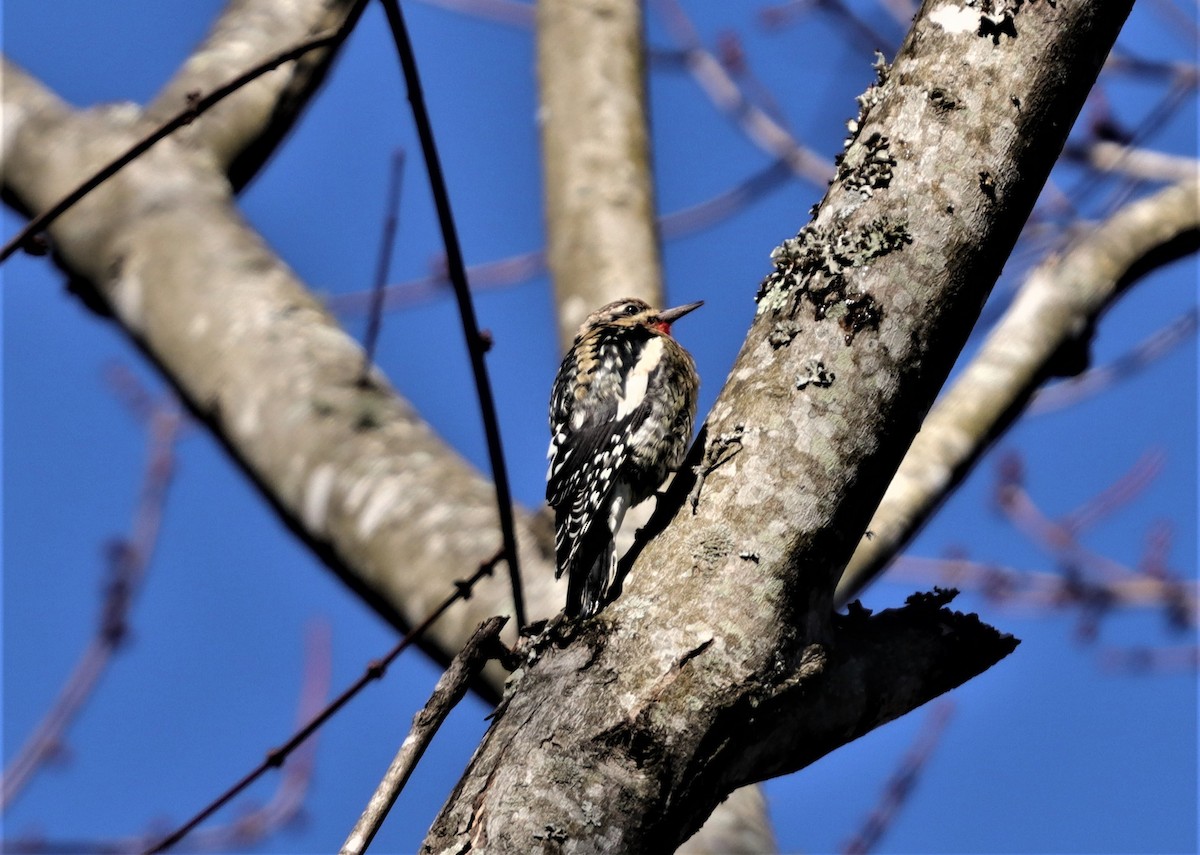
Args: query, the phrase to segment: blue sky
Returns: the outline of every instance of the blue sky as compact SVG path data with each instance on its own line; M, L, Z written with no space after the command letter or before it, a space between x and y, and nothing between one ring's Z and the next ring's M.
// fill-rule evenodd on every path
M4 818L4 834L94 841L183 820L252 766L292 729L307 627L319 619L332 626L333 688L340 689L394 642L394 634L296 543L202 428L183 436L160 541L132 619L132 636L73 730L60 762L40 774ZM1079 641L1074 617L1013 611L965 594L958 603L1024 640L1014 656L951 695L956 710L913 796L881 845L886 852L1187 852L1197 847L1197 685L1194 671L1118 675L1101 666L1101 648L1196 643L1194 634L1169 634L1161 610L1119 611L1105 619L1094 644ZM145 435L105 381L106 367L119 363L157 392L163 383L117 331L78 304L47 260L16 256L3 267L3 750L7 760L34 727L95 630L107 543L127 532L145 456ZM372 5L310 112L241 200L248 219L312 288L331 295L366 289L372 277L391 151L402 145L410 156L391 282L425 274L440 248L397 68L379 11ZM1174 526L1169 565L1184 578L1196 579L1196 346L1194 336L1133 378L1071 409L1024 419L998 447L1024 456L1029 492L1050 517L1069 512L1112 483L1151 450L1164 454L1164 468L1140 496L1082 536L1088 549L1136 567L1149 532L1164 519ZM531 33L414 3L408 13L468 264L536 250L543 244ZM75 105L150 98L203 34L221 4L7 0L3 12L3 49ZM677 329L704 376L701 411L713 401L753 313L753 295L774 244L798 230L822 188L788 180L734 217L665 245L666 280L675 303L704 298L706 308ZM782 31L760 27L754 8L695 2L688 7L707 45L728 29L741 36L752 68L807 144L831 157L839 148L856 96L872 79L869 54L846 44L834 19L814 13ZM328 852L342 842L438 675L436 668L413 654L323 729L305 820L258 845L263 852ZM558 359L545 276L478 294L479 321L496 335L489 361L516 498L530 507L542 498L547 393ZM921 709L767 789L779 842L786 851L833 852L858 828L929 713ZM770 163L676 65L657 63L650 84L660 210L670 212L705 201ZM444 298L386 316L378 360L393 382L448 441L482 469L487 462L454 307ZM1056 561L993 512L990 495L998 456L991 454L914 545L913 554L935 557L960 548L978 561L1052 572ZM373 852L412 852L483 731L485 706L473 698L456 710L394 810ZM1196 304L1197 263L1192 258L1148 277L1104 317L1093 345L1094 362L1110 362ZM1143 58L1194 61L1196 8L1182 3L1192 33L1151 4L1140 4L1122 39ZM1106 90L1118 120L1135 127L1166 87L1144 80L1113 80ZM1175 154L1197 155L1195 92L1145 144ZM867 594L872 608L899 604L915 585L880 583ZM1032 256L1015 256L993 299L1005 300ZM883 35L902 34L874 3L856 5ZM1103 215L1108 184L1084 200L1085 215ZM666 48L671 38L652 10L650 43ZM1053 178L1066 191L1079 185L1079 171L1067 167ZM250 797L268 799L276 779L269 777ZM364 317L346 314L347 329L360 334ZM5 237L22 223L6 210Z

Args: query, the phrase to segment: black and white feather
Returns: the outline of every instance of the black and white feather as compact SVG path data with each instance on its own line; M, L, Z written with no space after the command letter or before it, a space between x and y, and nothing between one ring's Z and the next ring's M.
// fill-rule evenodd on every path
M588 317L558 371L550 403L551 437L546 497L556 514L556 575L568 574L567 615L589 617L601 608L615 573L614 538L628 509L652 495L670 471L680 464L690 442L695 414L698 379L691 356L670 336L670 323L701 305L697 303L658 312L639 299L625 299L604 306Z

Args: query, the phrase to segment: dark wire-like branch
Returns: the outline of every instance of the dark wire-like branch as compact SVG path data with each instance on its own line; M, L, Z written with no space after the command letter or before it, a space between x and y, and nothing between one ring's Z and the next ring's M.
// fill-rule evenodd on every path
M98 171L46 211L34 217L11 239L0 250L0 264L7 259L87 195L163 139L192 122L220 102L249 83L286 62L294 60L313 50L336 45L346 37L356 16L351 15L344 26L332 32L317 36L273 56L244 72L206 95L190 99L186 107Z
M425 632L457 601L469 598L476 583L484 577L492 574L496 563L502 559L503 553L499 552L479 567L470 578L455 582L455 590L420 623L408 632L383 658L370 662L362 675L284 743L268 752L261 763L181 826L146 851L146 855L167 851L218 810L238 795L271 768L281 767L292 752L351 700L369 683L382 678L390 664Z
M360 855L367 849L432 740L451 711L462 699L469 687L487 662L504 654L498 635L508 619L507 615L487 619L482 623L440 677L427 703L414 717L412 727L362 814L341 848L341 855Z
M383 227L364 340L364 360L359 382L365 385L372 366L381 324L384 296L398 227L405 155L403 148L393 152L387 196L385 202L387 210Z
M518 561L511 495L493 394L484 357L487 347L478 327L455 222L411 42L399 3L395 0L381 0L403 72L408 96L421 145L446 253L447 271L456 296L478 396L494 483L505 558L508 569L518 630L526 625L524 598Z
M61 749L66 732L92 693L128 634L128 617L133 602L141 587L158 538L168 490L174 468L174 446L183 425L183 416L174 401L146 403L144 394L138 389L135 396L138 404L149 406L148 411L138 412L140 406L135 407L135 413L144 417L149 436L145 472L128 536L111 542L107 550L108 576L97 632L80 658L53 705L4 771L0 792L0 810L6 809L45 761Z

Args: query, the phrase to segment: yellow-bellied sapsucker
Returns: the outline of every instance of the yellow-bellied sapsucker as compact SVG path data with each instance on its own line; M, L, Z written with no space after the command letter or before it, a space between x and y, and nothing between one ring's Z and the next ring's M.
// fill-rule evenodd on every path
M698 302L659 312L640 299L623 299L604 306L587 317L559 369L550 401L551 438L546 497L555 512L556 577L568 573L567 615L589 617L600 609L616 572L614 537L628 508L650 497L669 473L681 463L691 440L699 380L692 357L670 336L670 324L703 304Z

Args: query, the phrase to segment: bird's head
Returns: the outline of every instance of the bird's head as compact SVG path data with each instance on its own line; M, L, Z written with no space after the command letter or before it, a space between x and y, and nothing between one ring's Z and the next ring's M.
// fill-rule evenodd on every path
M625 298L605 305L590 314L580 328L579 335L581 336L590 330L605 326L632 327L642 326L670 336L672 323L690 312L703 305L703 300L664 310L656 309L644 301L636 298Z

